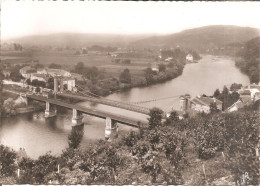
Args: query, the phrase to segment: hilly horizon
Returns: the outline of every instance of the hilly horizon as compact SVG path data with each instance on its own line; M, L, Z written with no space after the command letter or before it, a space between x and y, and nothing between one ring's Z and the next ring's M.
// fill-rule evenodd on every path
M64 46L81 47L95 45L102 45L119 46L117 47L128 45L130 42L145 38L153 35L155 34L128 34L130 35L124 34L102 34L96 33L98 34L92 33L52 33L54 34L40 35L33 35L9 39L2 42L14 42L19 43L26 46L41 45L45 46L49 45L54 46Z
M19 43L25 46L31 46L35 45L42 46L61 46L80 47L84 47L93 45L97 45L119 47L128 47L126 46L137 48L164 48L180 46L180 47L197 50L197 51L202 52L212 48L221 47L233 43L237 43L246 41L251 39L260 35L260 29L248 27L244 27L228 25L215 25L209 26L200 27L184 30L180 32L165 35L153 34L107 34L79 33L57 33L45 35L37 35L27 36L6 40L8 42L12 41L13 42Z
M197 50L201 52L210 49L227 45L231 43L235 43L244 42L260 35L260 29L248 27L244 27L229 25L215 25L213 26L208 26L190 29L185 30L177 33L163 36L154 36L136 41L131 43L132 46L140 46L138 47L148 46L156 48L170 47L174 47L179 46L184 48L188 48Z

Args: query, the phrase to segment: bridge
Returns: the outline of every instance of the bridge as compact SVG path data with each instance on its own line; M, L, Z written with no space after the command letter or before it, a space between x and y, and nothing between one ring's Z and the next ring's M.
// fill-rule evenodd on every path
M60 100L52 98L47 98L42 96L34 95L26 95L26 97L40 102L45 102L46 104L46 109L45 114L46 112L46 117L50 116L53 114L50 107L52 105L61 106L65 108L72 109L73 111L73 120L80 120L82 113L100 118L106 119L110 118L113 122L116 122L134 127L145 127L148 123L149 122L144 123L143 121L142 124L139 120L131 118L124 116L117 115L113 113L103 111L75 104L67 103L62 100ZM76 121L73 123L77 124L81 124L81 122L80 121Z
M76 95L65 93L57 93L58 96L66 98L71 98L83 101L87 101L100 104L106 105L123 109L135 112L140 113L147 115L149 114L150 110L149 108L143 107L136 105L124 102L114 101L116 100L111 100L103 98L90 97L78 95Z
M54 79L54 90L51 95L54 95L55 98L43 94L43 89L39 90L42 94L36 95L35 93L36 87L33 87L35 91L21 93L16 91L4 90L10 92L18 94L23 97L27 99L28 104L28 99L46 103L45 116L47 118L52 117L56 115L56 106L60 106L72 110L72 126L76 126L84 124L82 120L83 118L83 114L85 114L105 119L106 126L105 129L105 137L109 138L117 133L117 124L119 123L133 127L139 128L140 127L148 127L148 121L142 121L142 122L137 119L124 116L113 113L87 107L79 105L66 102L65 100L59 98L67 98L75 100L86 101L93 103L97 103L127 110L142 114L149 115L150 109L136 104L148 102L155 100L148 100L139 102L131 103L121 102L113 100L106 99L89 92L87 94L79 90L78 93L69 93L64 91L61 85L60 91L58 86L59 80ZM186 106L186 102L187 98L182 97L181 96L180 102L183 108L187 107ZM172 97L163 98L161 99L166 99L174 97L178 99L180 98L179 96L170 96ZM164 117L166 117L166 113L164 113ZM86 90L80 88L84 91Z

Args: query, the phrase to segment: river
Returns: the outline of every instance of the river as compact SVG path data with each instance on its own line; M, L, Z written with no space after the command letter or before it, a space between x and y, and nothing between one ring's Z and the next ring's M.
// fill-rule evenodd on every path
M198 63L187 64L185 67L182 75L172 80L163 83L141 88L134 88L127 91L112 94L106 97L109 99L126 102L144 102L139 105L151 108L155 106L167 111L174 109L179 109L179 96L183 94L190 94L192 98L201 94L212 95L217 88L222 89L225 84L228 88L234 82L245 85L249 84L249 78L240 72L235 66L234 61L225 57L204 56ZM46 120L43 116L44 112L39 112L18 116L14 118L2 118L0 126L0 142L5 145L11 147L15 150L19 150L20 147L24 148L30 157L35 158L46 153L46 152L51 151L54 155L59 154L68 146L67 139L71 129L71 115L61 116ZM85 123L84 128L84 135L81 145L83 148L89 143L97 139L104 139L105 120L96 118L87 115L84 119ZM90 105L87 102L79 104L89 106L108 111L141 119L146 120L147 116L124 110L102 105ZM119 132L131 130L131 127L119 125Z

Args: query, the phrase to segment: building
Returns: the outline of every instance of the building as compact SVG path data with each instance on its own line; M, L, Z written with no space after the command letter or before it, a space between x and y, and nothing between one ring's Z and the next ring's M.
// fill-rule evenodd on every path
M169 57L164 60L167 62L174 60L173 59L173 57Z
M193 56L190 54L189 53L186 57L186 62L193 62Z
M38 81L42 81L46 83L46 81L47 83L50 77L49 76L44 74L32 73L30 79L32 81L37 79Z
M75 79L74 79L70 77L64 77L63 80L63 85L67 85L67 90L72 91L76 90L75 89Z
M153 73L156 74L160 73L159 72L159 69L156 67L152 67L154 68L151 68Z
M209 113L210 111L210 104L215 103L216 103L216 105L218 110L222 110L222 101L218 100L215 98L208 97L202 96L198 96L196 97L190 101L190 109L197 112L202 112Z
M252 99L249 97L243 96L245 97L240 97L238 101L237 101L225 110L225 112L231 112L236 111L241 108L243 108L243 107L252 103Z
M46 69L47 74L48 74L53 77L57 75L65 77L71 77L71 73L62 69Z
M241 95L239 96L250 96L252 100L253 100L257 92L258 94L260 91L260 85L253 84L251 85L246 86L242 87L239 91L238 89L238 93Z
M19 71L22 76L27 79L29 79L30 78L32 73L36 73L37 72L35 68L33 68L30 66L26 66L22 68L19 70Z

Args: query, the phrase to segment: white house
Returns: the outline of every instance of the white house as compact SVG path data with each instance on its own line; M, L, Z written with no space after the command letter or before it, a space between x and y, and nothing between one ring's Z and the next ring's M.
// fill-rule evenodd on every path
M153 73L157 74L158 72L159 74L159 69L156 67L152 67L154 68L151 68Z
M186 62L193 62L193 56L190 54L189 53L186 57Z
M75 89L75 79L68 77L64 77L63 80L63 85L67 84L65 85L67 85L67 90L72 91Z

